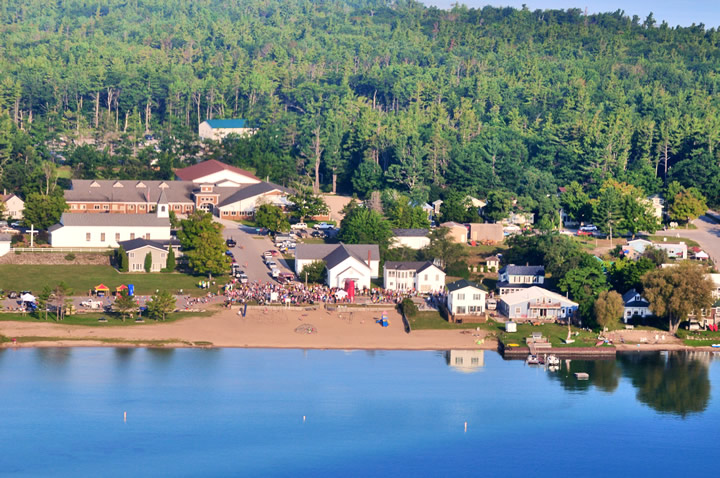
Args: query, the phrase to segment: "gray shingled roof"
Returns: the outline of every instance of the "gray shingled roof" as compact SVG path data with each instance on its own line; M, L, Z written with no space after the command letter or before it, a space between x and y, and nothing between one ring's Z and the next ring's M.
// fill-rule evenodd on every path
M0 241L5 242L10 242L12 238L11 235L5 234L0 234Z
M166 241L161 241L149 240L141 238L131 239L132 240L120 241L118 244L123 247L126 252L132 251L147 246L166 251L168 249L168 245L171 244L175 246L179 245L179 241L175 240Z
M634 300L638 293L635 289L631 289L622 296L623 301L626 307L645 307L649 305L649 301L643 298L639 301Z
M398 237L426 237L430 230L419 228L415 228L409 229L399 228L397 229L392 229L393 234Z
M464 279L460 280L456 281L446 285L446 289L450 292L468 287L472 287L486 291L488 289L482 285L475 282Z
M543 275L544 277L545 271L544 266L519 266L512 264L510 264L503 267L500 271L501 274L506 272L511 275Z
M123 180L72 180L72 188L64 192L65 198L67 202L78 201L153 203L157 203L163 191L169 203L193 203L192 192L196 185L189 181ZM168 187L161 188L162 183Z
M239 190L236 188L216 188L219 190L232 190L231 194L223 198L221 193L221 200L217 207L226 206L248 198L276 190L286 193L290 193L290 190L282 186L266 182L260 182L260 183L248 185Z
M390 270L413 270L419 272L424 269L428 267L434 265L429 261L386 261L383 268Z
M131 227L136 226L140 227L145 226L152 226L157 227L170 226L169 218L158 218L154 213L146 214L123 214L101 213L63 213L59 222L64 226L110 226Z
M329 255L342 246L351 254L360 258L363 262L367 260L368 255L368 251L370 251L371 260L379 260L380 258L378 245L371 244L297 244L295 255L296 260L322 260L326 261Z
M353 258L359 262L369 267L369 265L364 261L368 260L360 257L352 251L347 248L344 244L342 244L338 247L325 258L326 266L329 269L331 269L344 261L349 258Z

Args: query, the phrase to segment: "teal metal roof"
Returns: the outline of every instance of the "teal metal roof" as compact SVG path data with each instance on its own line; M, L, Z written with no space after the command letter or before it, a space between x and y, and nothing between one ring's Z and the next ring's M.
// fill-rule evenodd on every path
M212 119L210 120L206 120L210 127L215 129L216 128L249 128L247 120L243 119Z

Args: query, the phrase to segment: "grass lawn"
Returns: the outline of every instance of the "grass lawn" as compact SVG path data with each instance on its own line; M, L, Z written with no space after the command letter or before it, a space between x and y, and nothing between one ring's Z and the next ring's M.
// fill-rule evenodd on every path
M417 313L415 317L407 317L412 330L443 329L475 329L479 327L482 329L487 329L492 322L486 323L468 323L458 324L450 323L443 318L438 311L422 311Z
M0 322L5 321L41 323L58 323L64 325L77 325L99 327L129 326L142 325L128 318L123 322L120 314L114 313L88 313L78 314L71 316L66 316L64 320L57 322L54 314L49 312L47 321L45 321L44 316L38 317L31 314L9 313L0 313ZM212 309L201 312L175 312L168 315L165 321L157 321L144 317L145 323L170 323L184 318L195 317L208 317L220 311L220 307L212 306ZM108 322L97 322L100 317L106 318ZM137 312L133 315L137 318Z
M517 332L513 333L507 333L505 332L503 323L496 323L495 329L498 333L498 337L504 344L513 343L525 346L525 338L531 336L532 332L541 332L543 336L549 339L553 347L594 347L596 343L597 334L572 327L572 338L576 342L569 344L565 344L563 340L567 338L568 331L567 326L555 324L544 324L539 326L535 326L528 324L517 324Z
M674 243L685 242L688 247L699 247L699 244L695 241L687 238L671 236L652 235L648 236L648 240L661 243L662 242ZM682 233L678 228L677 233ZM664 241L665 238L668 241Z
M151 295L157 290L167 290L174 293L181 289L188 294L199 296L208 291L197 288L198 281L206 278L177 273L120 273L111 266L97 265L17 265L5 264L0 266L0 289L6 291L13 290L17 291L29 290L36 294L41 292L46 285L52 287L62 280L73 290L74 295L86 295L90 289L101 283L109 287L112 291L117 287L123 284L134 284L136 295ZM224 277L215 280L219 284L224 284Z
M694 339L686 339L682 341L686 346L701 347L708 347L713 344L720 343L720 340L714 340L708 339L710 340Z

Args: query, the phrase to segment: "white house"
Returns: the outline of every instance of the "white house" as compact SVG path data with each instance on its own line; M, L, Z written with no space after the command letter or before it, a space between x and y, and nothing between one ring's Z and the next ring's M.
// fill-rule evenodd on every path
M651 208L654 217L662 220L663 216L664 200L662 196L656 194L647 197L643 202Z
M446 285L447 293L447 307L451 315L479 315L484 313L487 294L487 291L484 286L465 279L460 280Z
M713 299L720 299L720 274L716 273L709 273L711 274L707 274L708 278L712 281L713 285L712 295Z
M302 280L302 270L306 265L319 261L324 261L326 265L327 277L326 282L329 287L345 288L348 282L352 281L356 289L371 288L371 279L379 277L379 263L380 257L378 244L359 244L347 245L342 243L337 245L333 244L299 244L296 249L295 256L295 273Z
M653 246L666 251L670 259L688 259L688 250L687 246L685 242L675 243L660 242L658 243L653 243Z
M0 203L2 203L4 207L0 211L5 218L12 220L19 220L23 218L24 205L24 201L14 194L7 194L5 190L0 197Z
M0 234L0 257L3 256L9 252L11 247L11 237L10 235Z
M421 262L406 262L386 261L383 270L384 288L390 290L413 290L423 293L443 292L445 285L446 273L429 261Z
M428 236L429 231L426 229L419 228L417 229L392 229L393 235L392 241L390 246L391 248L406 247L417 250L422 249L430 244L430 239Z
M641 317L643 318L652 315L649 306L649 302L639 293L635 289L631 289L622 296L624 304L623 322L627 323L629 319L635 316Z
M484 367L484 350L450 350L445 353L446 361L447 364L458 371L465 373L471 373L476 371L480 368Z
M532 225L534 222L534 213L528 212L511 212L508 218L502 219L500 223L507 225L518 225L516 226Z
M572 316L578 308L578 304L561 295L537 286L533 286L523 290L501 296L499 306L499 312L511 319L536 319L553 320L559 318L568 318Z
M120 242L140 238L157 241L167 241L171 239L169 215L169 208L163 192L159 199L154 213L143 214L63 213L59 223L49 228L50 238L51 247L102 247L117 248Z
M190 181L197 184L213 185L217 187L235 187L259 183L262 181L248 171L221 162L216 160L207 160L188 167L182 168L175 171L176 176L179 180L186 181Z
M218 141L223 139L230 134L236 134L243 137L253 136L257 131L257 129L248 127L248 122L244 119L211 119L201 122L198 128L200 138L214 140Z
M508 264L499 270L498 281L496 287L501 295L517 292L530 287L539 285L544 283L545 271L544 266L519 266L512 264Z

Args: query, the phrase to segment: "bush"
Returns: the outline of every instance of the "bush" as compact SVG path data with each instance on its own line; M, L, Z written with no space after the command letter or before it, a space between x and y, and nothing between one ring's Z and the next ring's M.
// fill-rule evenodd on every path
M467 265L463 262L458 261L448 265L446 271L447 276L460 277L466 279L468 279L470 275Z
M418 308L416 304L409 298L405 298L400 305L401 310L405 315L407 317L414 317L418 312Z
M64 256L65 260L70 261L74 261L76 258L76 256L72 253L70 253Z

